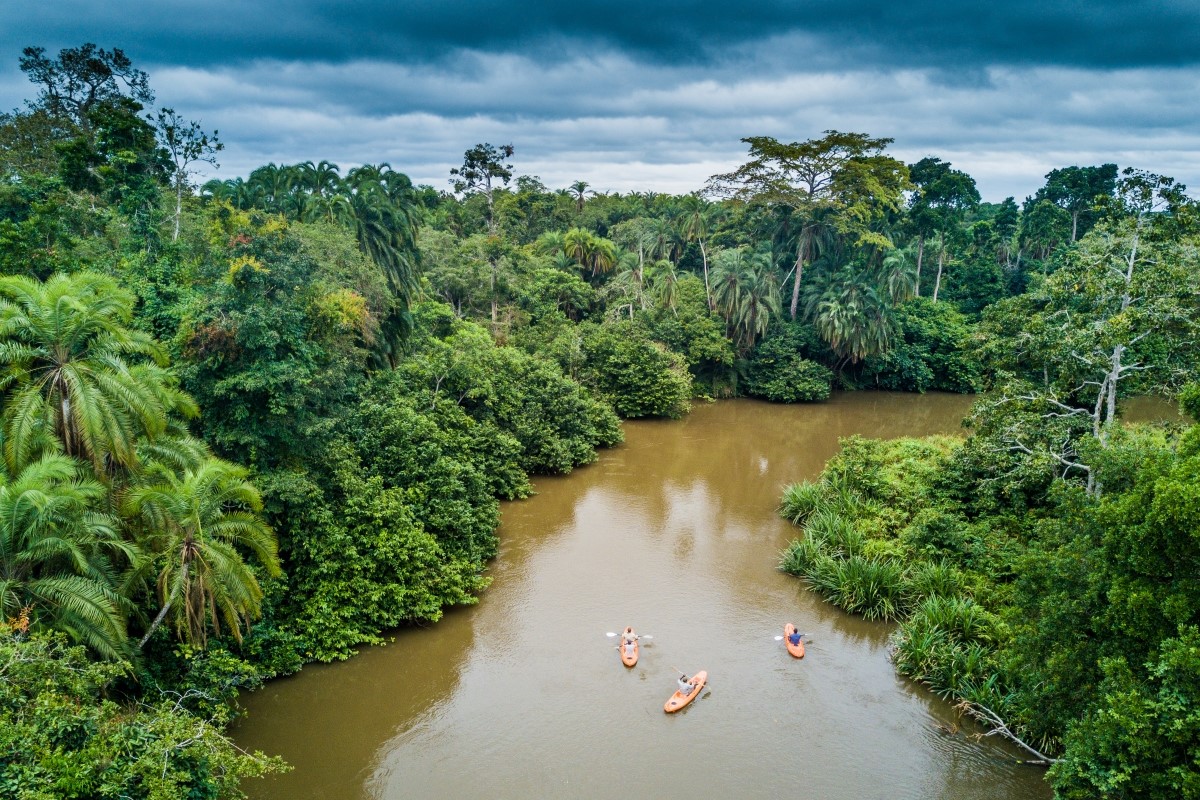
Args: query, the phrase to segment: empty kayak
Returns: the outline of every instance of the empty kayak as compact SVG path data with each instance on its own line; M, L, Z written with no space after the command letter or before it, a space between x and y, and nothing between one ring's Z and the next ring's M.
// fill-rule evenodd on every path
M795 627L791 622L784 625L784 642L789 653L796 658L803 658L806 653L802 636L797 644L792 644L790 638L796 631Z
M695 675L688 681L694 688L686 695L679 691L675 691L664 705L664 711L668 713L673 713L685 707L701 694L707 679L707 672L702 670Z
M631 642L626 642L624 636L634 636L634 630L630 627L626 627L623 632L621 642L618 646L619 653L623 664L627 667L632 667L636 665L638 660L640 647L636 638Z

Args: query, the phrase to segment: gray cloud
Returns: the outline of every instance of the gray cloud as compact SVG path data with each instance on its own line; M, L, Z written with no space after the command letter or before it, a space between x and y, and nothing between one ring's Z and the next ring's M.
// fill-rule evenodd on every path
M808 35L817 43L822 65L904 64L954 72L997 64L1052 64L1091 67L1174 66L1197 63L1200 58L1200 5L1191 0L1159 0L1136 4L1121 0L1020 0L977 2L946 0L904 3L893 0L771 0L749 3L703 0L646 3L639 0L581 0L515 4L498 0L435 2L407 0L295 0L289 4L218 0L145 0L114 6L94 0L58 0L33 4L9 3L0 16L0 51L16 51L26 44L41 44L51 49L91 41L121 47L143 61L213 66L255 59L344 62L361 59L448 64L460 50L534 53L544 62L606 50L633 54L645 63L708 63L734 50L760 46L769 36ZM794 68L812 65L812 50L775 53L776 58Z
M834 128L894 137L893 153L909 161L936 154L975 176L986 199L1031 194L1052 167L1112 161L1165 172L1193 185L1200 181L1200 66L1197 62L1200 4L1159 2L1150 11L1123 3L898 4L864 0L760 3L751 7L686 0L659 9L591 1L514 9L499 3L339 3L302 0L272 12L254 3L219 0L206 4L165 0L114 16L109 7L77 0L0 11L0 108L12 108L34 92L15 67L21 45L39 43L53 49L89 41L123 48L150 74L159 102L220 131L227 147L220 176L243 175L262 163L328 159L344 165L386 160L418 181L441 187L466 148L479 141L515 143L519 172L539 175L553 188L581 178L604 190L692 191L709 175L738 164L745 151L739 137L758 134L798 141Z
M1195 184L1200 143L1200 69L1085 70L1061 68L992 68L979 83L946 83L929 69L832 71L759 76L754 70L651 67L621 57L585 58L549 65L515 56L480 56L475 78L422 67L372 63L281 67L270 62L214 72L175 68L156 73L161 97L226 133L225 174L242 174L262 162L328 158L346 163L387 160L419 181L441 187L464 150L476 141L514 142L519 171L539 174L553 187L581 178L603 189L698 190L708 175L736 164L745 151L739 137L758 133L795 141L818 135L825 129L859 130L895 138L893 153L911 162L934 153L973 174L988 199L1033 193L1048 170L1059 166L1113 161L1161 171Z

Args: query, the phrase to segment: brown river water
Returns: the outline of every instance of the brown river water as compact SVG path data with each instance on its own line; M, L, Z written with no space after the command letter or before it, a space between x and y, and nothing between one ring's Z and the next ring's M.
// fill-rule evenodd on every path
M234 731L239 745L281 755L296 768L288 774L245 784L254 800L448 798L751 798L1008 800L1051 797L1041 769L1012 763L1021 753L993 737L977 742L949 704L895 673L887 657L891 626L844 615L776 567L779 553L797 531L774 512L785 484L817 476L843 435L888 437L958 431L972 397L863 392L841 395L824 404L785 406L740 399L696 407L685 420L626 422L626 442L568 476L536 479L536 497L504 505L500 553L489 569L494 582L475 607L452 610L435 626L397 631L392 645L368 649L345 663L310 666L243 699L247 714ZM690 673L707 669L710 683L689 707L671 716L662 711L680 670ZM649 635L636 668L623 667L607 633L627 625ZM790 620L812 637L806 658L795 661L774 638Z

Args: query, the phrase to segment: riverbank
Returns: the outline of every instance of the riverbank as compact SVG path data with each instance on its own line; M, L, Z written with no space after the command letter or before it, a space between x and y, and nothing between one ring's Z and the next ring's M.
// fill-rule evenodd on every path
M973 398L942 394L850 393L818 405L788 407L740 399L698 406L683 420L626 422L626 444L601 452L597 463L562 477L534 479L535 497L504 505L499 554L488 571L494 582L476 607L452 610L432 628L398 631L393 645L368 649L344 664L315 665L243 699L249 715L233 729L240 744L283 755L297 769L291 774L245 785L253 798L449 796L472 793L501 797L556 795L619 797L613 777L620 768L636 776L639 791L653 796L709 795L769 797L803 783L816 797L847 798L868 795L885 783L904 796L1049 797L1037 774L1006 764L1016 752L938 731L955 717L951 707L894 673L886 658L890 625L864 622L834 609L775 568L792 528L775 514L779 487L797 475L817 476L843 435L895 436L955 432ZM677 668L711 673L709 692L675 720L661 712ZM624 671L604 634L628 623L654 635L636 669ZM813 647L803 663L791 660L773 638L788 617L813 634ZM666 768L684 748L704 754L684 778L669 779ZM529 632L524 644L506 638L517 629Z
M1187 573L1195 558L1176 541L1191 523L1176 498L1190 493L1198 435L1173 405L1144 397L1121 417L1128 423L1071 447L1059 441L1016 440L1016 424L1004 403L989 399L970 439L904 438L888 442L853 437L816 479L793 484L784 491L780 514L804 529L783 554L781 566L838 607L870 618L899 620L892 653L897 671L915 679L1022 747L1026 761L1052 767L1050 778L1063 797L1081 797L1110 782L1177 787L1171 768L1190 759L1174 732L1190 724L1176 719L1178 706L1138 706L1138 696L1153 697L1156 691L1183 692L1193 666L1173 653L1195 647L1196 634L1173 609L1195 608L1187 583L1171 577ZM1151 758L1144 757L1146 736L1163 743ZM1112 724L1116 712L1131 723Z

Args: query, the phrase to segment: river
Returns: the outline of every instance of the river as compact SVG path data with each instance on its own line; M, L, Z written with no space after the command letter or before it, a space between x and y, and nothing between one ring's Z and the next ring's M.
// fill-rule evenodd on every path
M1041 769L1013 764L1019 752L994 738L975 741L976 727L959 719L950 705L895 673L887 658L891 625L866 622L838 611L776 568L778 554L797 531L774 513L784 485L817 476L842 435L888 437L957 431L972 397L860 392L838 395L825 404L786 406L739 399L696 407L685 420L626 422L626 442L570 476L536 479L536 497L504 505L500 553L489 569L494 581L476 607L452 610L435 626L396 631L393 645L370 648L343 664L314 665L242 699L248 714L234 730L239 745L281 755L296 768L288 774L245 784L254 800L446 798L764 798L1006 800L1051 797ZM669 716L662 709L680 669L690 673L707 669L710 684L686 710ZM628 625L655 638L645 642L636 668L625 669L606 634ZM794 661L774 638L790 620L812 636L806 659Z

